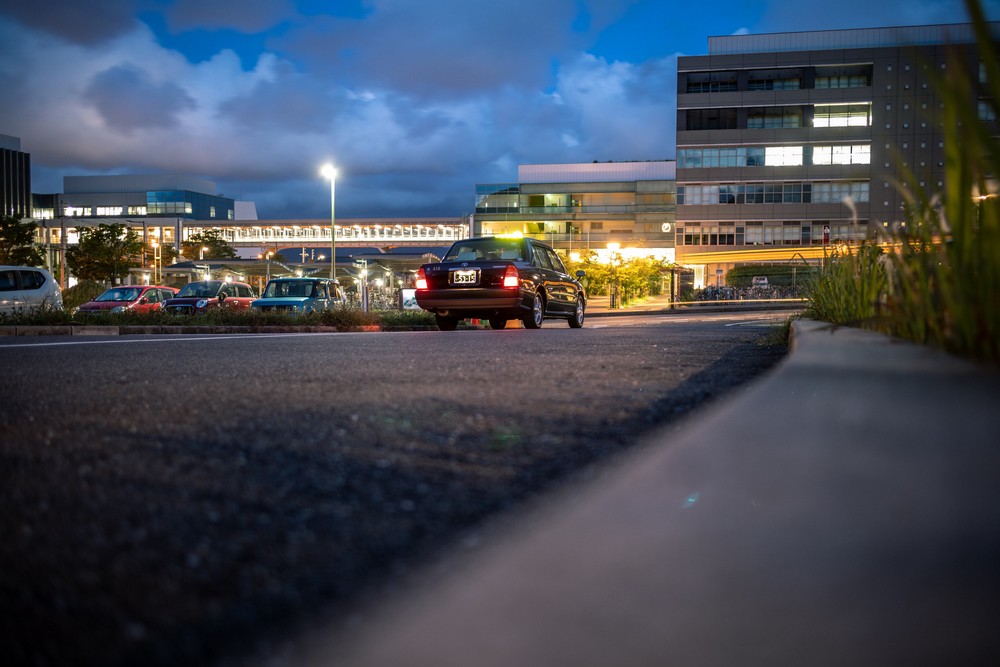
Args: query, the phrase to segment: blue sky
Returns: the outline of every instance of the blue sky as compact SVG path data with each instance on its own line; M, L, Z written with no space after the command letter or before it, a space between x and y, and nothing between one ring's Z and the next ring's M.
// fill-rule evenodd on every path
M676 56L706 54L708 36L718 35L963 22L967 17L962 0L803 2L799 0L719 0L709 3L645 0L350 0L343 2L311 0L0 0L0 134L17 136L31 157L34 192L61 192L63 176L120 173L180 173L215 180L222 195L255 201L261 219L328 217L330 188L318 173L325 160L337 163L337 217L458 216L472 211L475 183L515 182L518 164L674 158ZM987 18L1000 21L1000 0L983 0Z

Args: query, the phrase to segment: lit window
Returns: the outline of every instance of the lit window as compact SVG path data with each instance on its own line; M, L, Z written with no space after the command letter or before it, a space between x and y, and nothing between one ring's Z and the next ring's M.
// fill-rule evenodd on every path
M816 105L814 112L814 127L833 127L866 126L871 125L871 104L835 104L833 105Z
M803 163L803 146L779 146L777 147L766 147L765 154L765 166L801 166Z

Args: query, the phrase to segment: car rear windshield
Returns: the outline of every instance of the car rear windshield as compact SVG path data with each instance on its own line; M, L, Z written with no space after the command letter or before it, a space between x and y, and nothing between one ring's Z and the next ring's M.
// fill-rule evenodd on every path
M265 298L285 297L298 297L300 298L313 296L313 290L316 285L313 281L279 281L269 283L266 288L264 295Z
M114 301L132 301L138 298L141 292L141 288L120 288L106 291L99 296L94 300L99 302Z
M444 261L506 260L513 261L525 261L523 255L523 242L518 239L486 238L488 239L471 239L455 243L445 256Z

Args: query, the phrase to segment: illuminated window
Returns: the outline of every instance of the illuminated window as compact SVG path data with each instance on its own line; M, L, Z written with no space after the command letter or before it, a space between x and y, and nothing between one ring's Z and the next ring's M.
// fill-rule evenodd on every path
M779 146L777 147L766 147L765 152L765 166L801 166L803 163L803 146Z
M870 145L838 145L836 146L817 146L813 148L813 155L812 164L817 165L846 164L870 164Z
M816 105L814 112L813 127L832 127L871 126L871 103L866 104L848 104Z

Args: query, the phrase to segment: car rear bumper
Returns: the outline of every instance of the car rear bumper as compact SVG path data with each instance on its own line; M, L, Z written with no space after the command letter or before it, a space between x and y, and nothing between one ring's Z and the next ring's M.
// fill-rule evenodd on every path
M504 289L468 288L466 289L428 290L418 290L416 294L416 301L421 308L434 312L447 311L465 312L470 311L482 312L491 311L508 311L522 308L524 300L520 290Z

